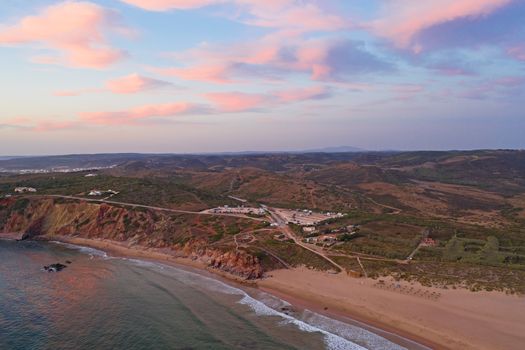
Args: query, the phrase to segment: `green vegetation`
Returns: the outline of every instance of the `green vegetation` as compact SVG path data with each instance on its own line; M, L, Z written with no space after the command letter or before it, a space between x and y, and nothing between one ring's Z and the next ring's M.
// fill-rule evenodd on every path
M67 166L68 162L74 166L120 164L115 168L99 171L95 177L85 177L86 172L15 175L0 174L0 195L11 194L16 186L37 187L37 193L0 200L0 228L12 213L23 213L30 204L29 198L46 194L85 197L89 191L110 189L120 192L110 200L160 207L197 211L226 204L232 206L238 205L229 195L247 199L251 205L265 204L269 206L343 212L347 216L326 221L318 226L318 233L338 233L341 240L329 248L334 260L349 270L361 271L353 255L359 254L370 276L392 275L396 277L449 288L458 287L523 292L525 282L525 151L459 151L455 152L397 152L332 154L282 154L260 155L182 156L110 155L81 157L83 161L70 156L15 160L0 166L11 169L16 165L23 169L50 167L49 162L56 161L58 166ZM198 241L226 251L234 249L234 236L264 228L269 230L254 233L255 240L246 239L241 248L260 258L267 269L283 267L276 256L292 266L304 265L319 269L333 268L327 261L289 241L280 241L272 238L277 232L267 223L227 217L172 215L138 207L132 210L126 205L112 205L110 212L99 221L104 232L98 234L117 240L131 239L138 244L159 244L164 247ZM81 231L93 224L80 215L65 230L75 229ZM398 260L405 260L425 238L429 238L425 246L419 247L410 264L400 264ZM305 237L301 227L291 224L292 231L299 237ZM56 197L54 204L58 205L78 202ZM133 232L137 235L130 237L127 232Z
M11 210L16 212L20 214L24 214L23 213L28 206L29 206L30 202L28 199L24 198L20 198L16 200L14 204L11 208Z
M489 236L486 240L470 239L455 237L448 241L444 248L442 256L444 261L450 261L474 264L497 266L504 266L516 268L521 268L525 270L525 255L521 254L523 247L514 247L514 249L500 249L499 240L494 236Z

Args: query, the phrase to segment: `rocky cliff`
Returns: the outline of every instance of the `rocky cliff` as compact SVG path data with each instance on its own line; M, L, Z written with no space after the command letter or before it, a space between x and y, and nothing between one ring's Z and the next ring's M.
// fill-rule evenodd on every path
M115 241L128 247L148 249L154 249L170 255L186 257L201 261L210 266L247 279L262 278L263 270L258 258L244 251L235 249L231 243L231 234L257 228L258 222L240 218L167 213L139 208L130 208L114 205L91 203L53 198L35 197L27 198L9 198L0 200L0 232L23 232L25 239L48 238L55 236L63 236Z

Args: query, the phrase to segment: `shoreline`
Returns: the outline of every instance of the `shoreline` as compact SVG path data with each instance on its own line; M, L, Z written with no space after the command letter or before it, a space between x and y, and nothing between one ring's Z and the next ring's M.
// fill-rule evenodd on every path
M156 262L172 266L177 268L186 267L209 273L215 278L227 283L234 284L238 287L243 288L247 288L267 293L285 301L301 309L306 309L341 322L357 326L363 328L392 342L405 347L409 345L408 350L428 347L432 349L440 349L437 345L423 338L383 324L381 324L372 319L357 317L350 313L335 313L331 310L328 312L318 305L312 302L307 299L299 298L289 294L283 293L277 289L261 286L261 282L266 279L250 281L223 271L210 267L203 263L189 258L178 257L154 251L143 249L135 249L124 246L116 242L104 240L97 240L73 237L61 236L50 236L46 237L40 237L40 241L65 243L97 249L116 257L131 258L137 258Z
M0 239L3 240L7 240L18 241L22 239L23 234L19 233L14 233L0 232Z
M522 311L525 306L525 297L512 296L499 292L471 292L467 290L440 289L424 287L415 283L396 282L388 278L382 278L387 283L399 285L399 289L379 288L377 281L369 279L352 279L342 275L336 275L304 269L297 269L293 271L285 270L272 271L273 276L260 282L260 287L286 300L287 296L301 300L307 300L307 305L322 307L325 312L342 316L351 315L351 318L407 338L434 349L477 349L481 350L506 349L521 349L525 341L525 315ZM400 289L414 287L430 291L439 291L440 297L436 300L400 293Z
M499 292L485 292L475 293L463 290L439 290L443 295L442 299L455 301L452 308L444 302L424 300L418 297L380 289L372 285L378 281L367 279L356 279L340 274L336 275L300 268L285 270L270 271L267 277L260 280L250 281L210 267L201 262L160 252L153 249L131 248L117 242L111 241L59 236L48 236L38 239L45 241L55 241L98 249L117 257L137 258L162 263L176 267L184 266L210 273L224 282L230 282L242 287L248 287L273 295L302 309L307 309L330 318L363 328L404 347L411 349L427 347L433 349L519 349L525 340L525 317L515 315L525 304L525 298L505 295ZM495 314L483 313L482 317L470 317L469 308L456 310L462 306L460 297L477 300L471 305L479 313L480 295L485 303L497 299L496 307L501 302L508 302L508 307ZM500 344L483 326L486 317L499 321L498 317L510 310L514 312L510 321L504 319L503 324L514 323L515 328L507 329L511 339L503 339L507 334L497 334L502 338ZM455 332L447 327L439 327L439 322L431 322L436 318L442 321L443 314L453 323L452 327L458 327ZM456 322L458 318L465 317L466 324ZM471 336L473 328L479 330ZM459 294L455 300L453 294ZM349 298L350 293L355 299Z

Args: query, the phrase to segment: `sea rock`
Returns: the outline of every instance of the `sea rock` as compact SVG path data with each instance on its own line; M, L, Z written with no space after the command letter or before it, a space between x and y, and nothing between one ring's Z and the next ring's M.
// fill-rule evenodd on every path
M59 272L63 270L63 269L67 267L67 266L60 263L54 263L56 264L47 265L49 266L44 266L44 270L48 272Z

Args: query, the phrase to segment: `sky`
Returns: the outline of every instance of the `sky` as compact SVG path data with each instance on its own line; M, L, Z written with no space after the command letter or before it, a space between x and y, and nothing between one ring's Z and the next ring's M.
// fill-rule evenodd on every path
M498 148L525 148L525 0L113 0L70 1L34 0L1 0L0 5L0 155L131 152L162 153L297 150L347 145L370 150L432 150Z

